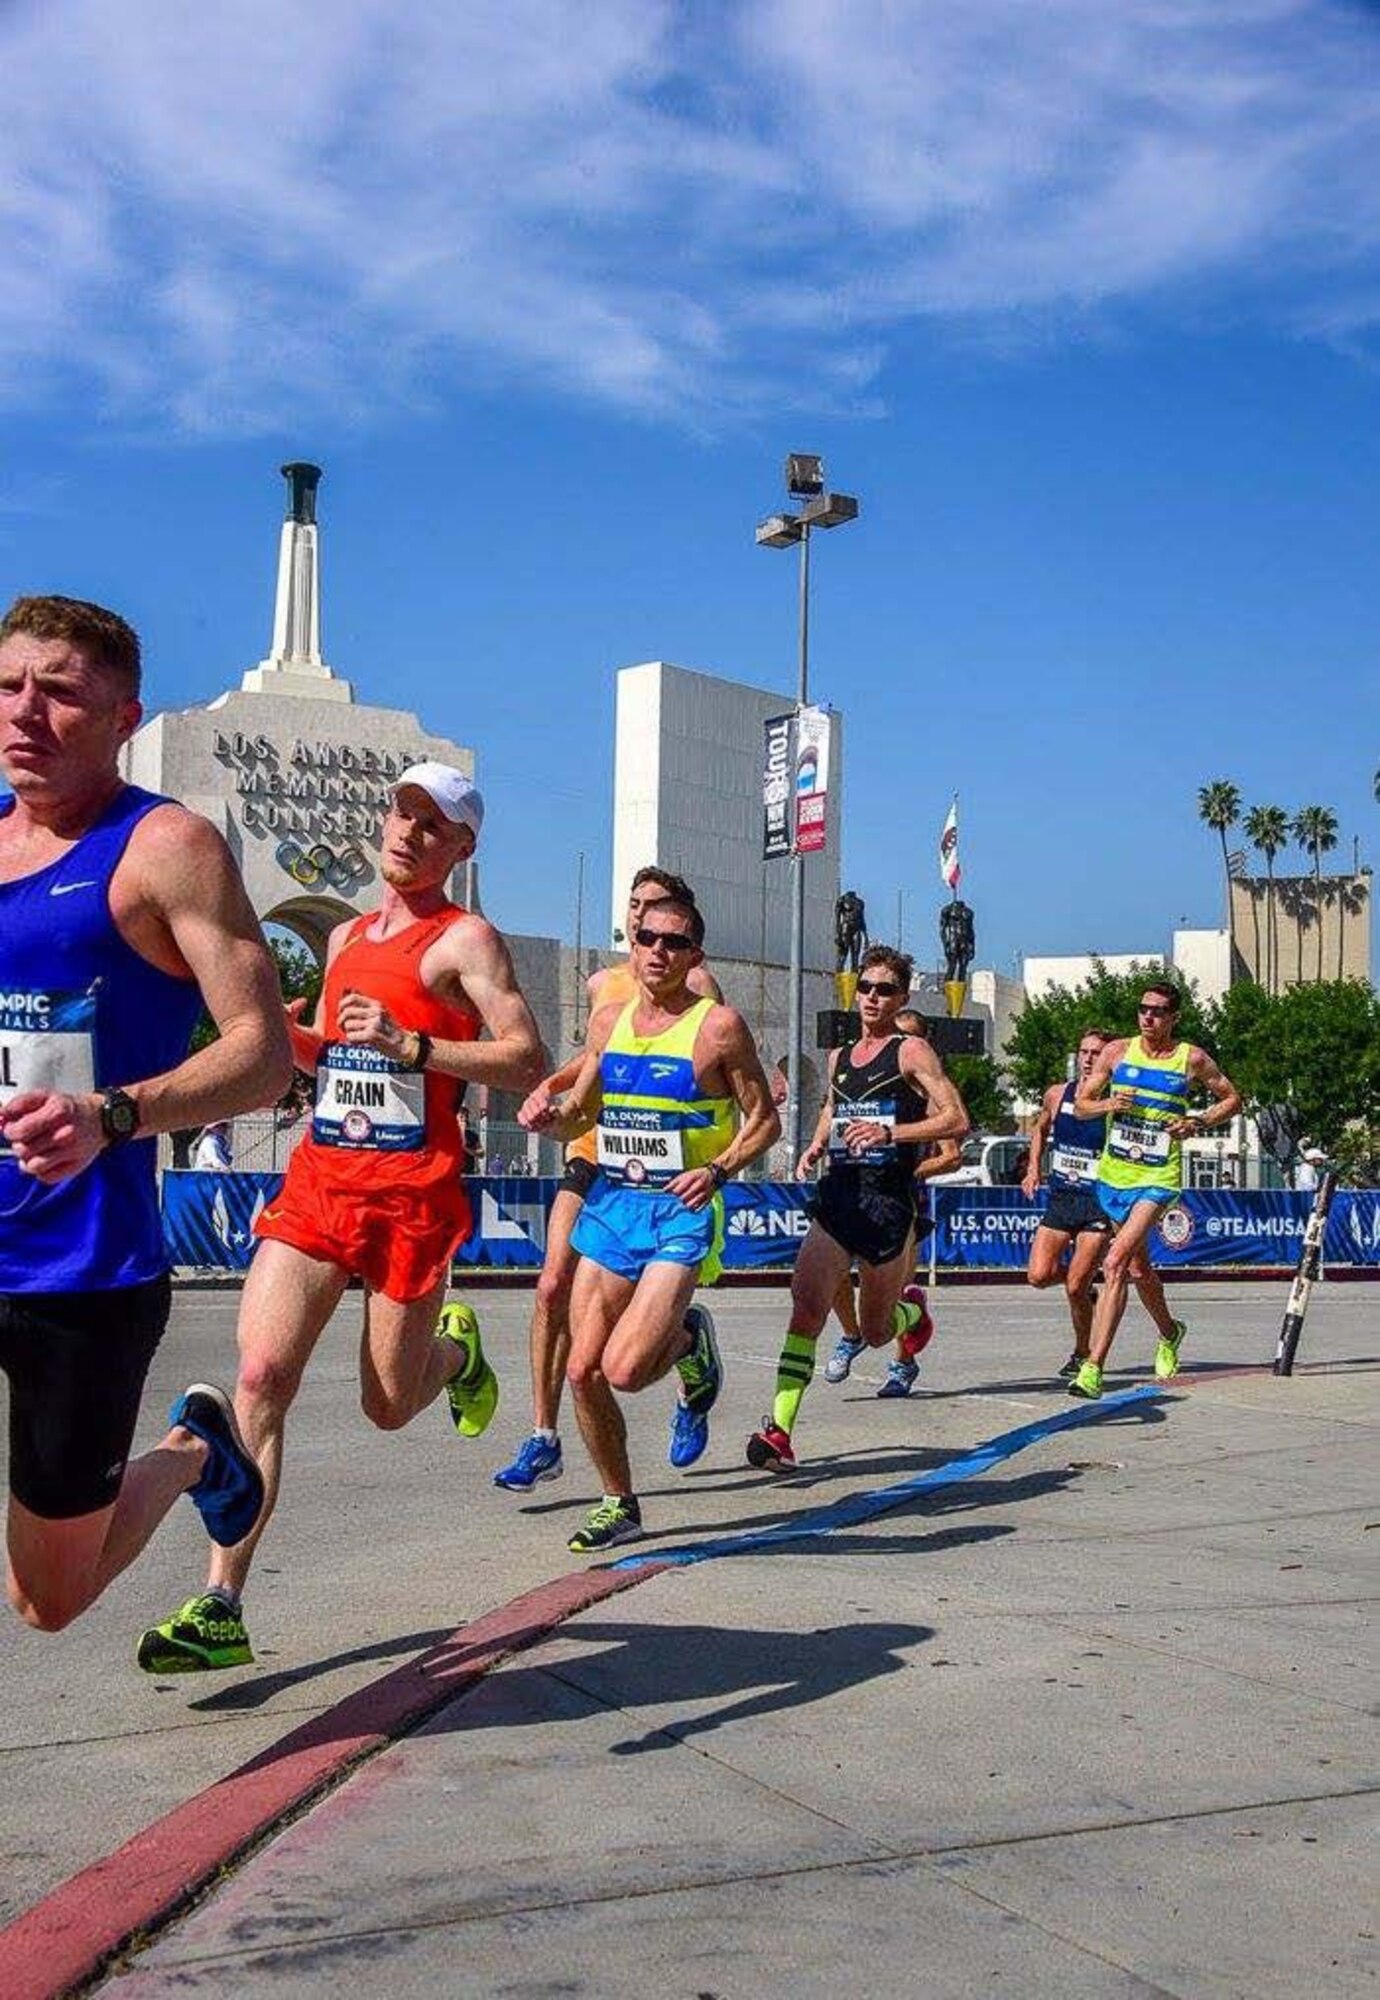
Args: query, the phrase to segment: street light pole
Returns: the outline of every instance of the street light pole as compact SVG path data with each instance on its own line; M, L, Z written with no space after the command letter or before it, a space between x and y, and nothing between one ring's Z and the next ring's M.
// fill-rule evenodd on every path
M757 545L780 548L800 544L799 596L799 657L797 717L809 702L809 597L811 529L834 527L857 517L858 503L854 497L826 490L822 459L812 454L792 453L786 463L787 493L805 503L798 513L778 514L759 524L756 535ZM803 1010L805 858L798 845L798 826L793 816L791 855L791 924L789 963L786 1137L792 1168L802 1149L801 1132L803 1049ZM796 798L791 799L791 812L796 813Z
M787 1076L786 1137L792 1173L801 1152L801 1074L803 1066L803 986L805 886L805 856L793 840L791 859L792 881L788 1001L788 1035L789 1057ZM802 521L800 534L799 597L799 645L797 715L809 702L809 593L810 527Z

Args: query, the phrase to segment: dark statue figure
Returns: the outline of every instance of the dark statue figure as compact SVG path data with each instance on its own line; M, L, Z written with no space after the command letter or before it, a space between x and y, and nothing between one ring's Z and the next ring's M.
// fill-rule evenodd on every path
M857 972L860 960L868 945L864 900L854 891L849 890L841 894L836 903L835 915L837 966L840 972L846 969Z
M975 933L973 912L966 902L956 898L942 908L939 923L940 937L946 963L946 981L953 983L965 983L975 952Z

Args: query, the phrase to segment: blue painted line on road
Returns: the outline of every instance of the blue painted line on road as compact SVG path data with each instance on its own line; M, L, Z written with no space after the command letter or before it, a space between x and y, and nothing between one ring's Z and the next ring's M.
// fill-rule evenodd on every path
M766 1530L747 1532L681 1548L669 1548L623 1558L612 1567L623 1571L651 1565L687 1566L768 1548L778 1544L819 1537L885 1513L922 1494L977 1477L1044 1438L1165 1395L1165 1387L1147 1384L1106 1395L1096 1401L1080 1403L1058 1413L993 1437L959 1456L904 1482L853 1495L826 1508L804 1512L792 1522Z

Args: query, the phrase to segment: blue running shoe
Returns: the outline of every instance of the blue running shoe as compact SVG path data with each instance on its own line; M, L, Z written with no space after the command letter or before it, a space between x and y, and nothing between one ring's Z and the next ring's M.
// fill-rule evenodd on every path
M692 1411L685 1403L677 1399L673 1410L668 1451L668 1462L676 1469L686 1469L698 1461L707 1447L709 1435L708 1417L705 1413Z
M826 1381L832 1384L839 1384L846 1380L856 1359L864 1352L865 1342L860 1339L853 1339L845 1336L840 1339L825 1365L824 1374Z
M538 1482L559 1479L563 1472L562 1448L559 1439L551 1440L534 1433L524 1441L514 1461L493 1475L493 1485L509 1490L529 1492Z
M232 1547L244 1539L253 1528L264 1504L264 1485L258 1465L244 1444L230 1398L217 1386L194 1382L174 1404L169 1414L170 1425L183 1427L208 1445L208 1455L199 1480L189 1491L211 1539L221 1546Z
M918 1363L912 1360L900 1360L890 1363L886 1379L876 1392L878 1399L893 1399L908 1397L919 1372Z

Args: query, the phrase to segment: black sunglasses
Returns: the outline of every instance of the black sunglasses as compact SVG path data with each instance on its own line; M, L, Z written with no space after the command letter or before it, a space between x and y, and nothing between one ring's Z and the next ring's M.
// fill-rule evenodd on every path
M1168 1016L1174 1011L1169 1005L1140 1003L1137 1010L1139 1014L1153 1016Z
M698 948L693 938L686 933L656 931L642 926L634 933L634 941L638 946L647 949L662 947L669 953L676 954L692 951Z
M894 996L899 994L902 990L899 984L893 982L858 979L856 990L860 994L872 994L882 996Z

